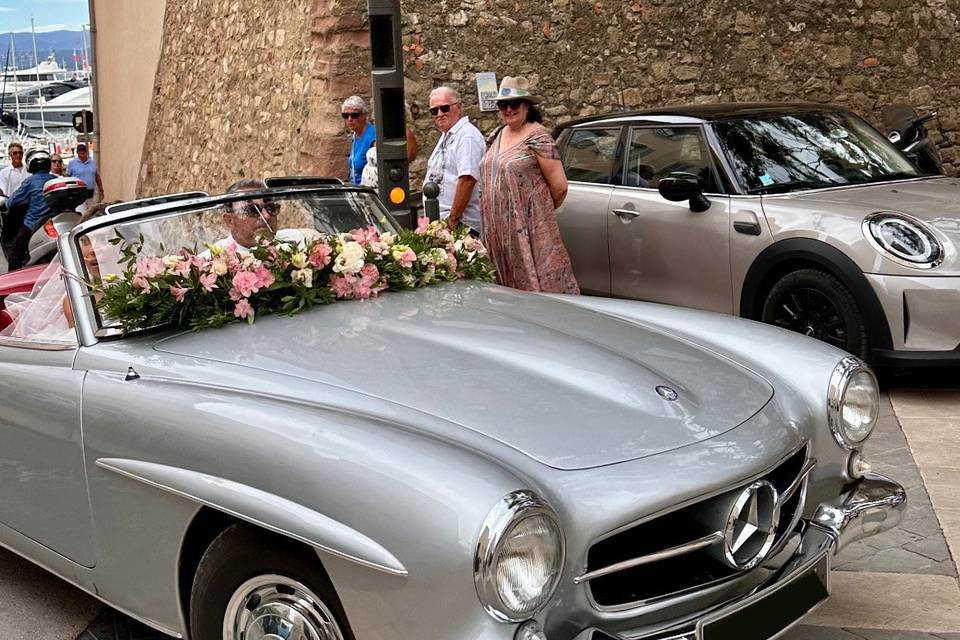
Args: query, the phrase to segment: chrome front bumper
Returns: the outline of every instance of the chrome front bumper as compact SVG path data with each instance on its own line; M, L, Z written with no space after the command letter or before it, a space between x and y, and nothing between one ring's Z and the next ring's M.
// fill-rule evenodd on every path
M834 501L822 503L806 526L799 548L786 565L764 584L750 593L701 614L695 619L683 621L675 627L652 634L634 633L623 631L613 633L597 628L584 629L572 640L637 640L650 638L660 640L708 640L725 634L709 630L710 625L730 627L727 621L749 619L751 607L767 600L774 606L764 608L764 624L768 623L771 609L783 609L775 600L806 583L821 581L822 597L815 594L809 596L809 606L801 604L782 619L766 626L771 632L758 632L758 625L748 624L735 635L746 640L776 637L799 622L805 615L821 604L829 594L829 570L831 557L850 542L888 530L899 523L906 501L906 493L901 485L879 474L868 474L851 490Z

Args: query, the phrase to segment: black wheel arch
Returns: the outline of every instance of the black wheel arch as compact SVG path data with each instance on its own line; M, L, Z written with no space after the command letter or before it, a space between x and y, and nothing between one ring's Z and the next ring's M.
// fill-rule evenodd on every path
M892 349L892 339L885 312L877 296L859 266L840 250L822 241L809 238L791 238L774 243L762 251L753 262L745 277L741 291L740 314L744 318L759 319L766 294L776 281L788 273L803 268L817 268L833 275L850 290L863 314L871 350L880 349Z

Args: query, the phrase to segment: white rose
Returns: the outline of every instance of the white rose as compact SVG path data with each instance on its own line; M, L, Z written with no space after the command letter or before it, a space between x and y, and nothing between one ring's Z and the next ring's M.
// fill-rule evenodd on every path
M311 269L306 268L297 270L291 272L291 278L293 282L302 284L307 288L312 288L312 283L313 273Z
M389 232L381 234L380 238L382 242L388 246L392 246L396 241L396 236Z
M361 270L365 263L365 249L356 242L346 242L336 258L333 269L336 273L347 273L356 274Z

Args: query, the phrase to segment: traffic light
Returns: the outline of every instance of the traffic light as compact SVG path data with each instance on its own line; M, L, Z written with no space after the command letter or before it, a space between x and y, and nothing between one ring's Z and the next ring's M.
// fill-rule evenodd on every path
M402 225L411 226L412 222L409 207L409 170L407 157L402 43L401 38L401 13L399 0L368 0L370 27L372 66L372 81L377 139L378 187L380 198Z

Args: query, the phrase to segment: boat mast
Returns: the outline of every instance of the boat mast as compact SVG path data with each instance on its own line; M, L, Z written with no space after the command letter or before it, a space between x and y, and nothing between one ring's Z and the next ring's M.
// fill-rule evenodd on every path
M40 113L42 129L45 134L48 133L46 129L44 110L44 101L42 93L42 85L40 80L39 65L39 61L37 53L34 26L34 20L31 15L31 28L36 75L38 96L38 105Z
M11 44L11 49L13 60L13 85L14 89L13 90L15 101L15 108L18 130L21 122L21 117L19 100L18 73L18 67L16 54L14 33L10 32Z

